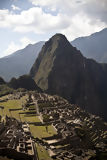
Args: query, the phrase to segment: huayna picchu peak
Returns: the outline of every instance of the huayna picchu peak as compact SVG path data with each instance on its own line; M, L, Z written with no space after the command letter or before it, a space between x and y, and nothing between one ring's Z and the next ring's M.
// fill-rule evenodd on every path
M79 55L81 58L81 53L79 51L77 52L76 48L72 46L71 45L69 41L68 41L64 35L60 34L57 34L50 38L50 40L46 42L41 51L39 54L38 59L37 57L36 61L31 69L30 74L33 77L35 77L34 79L36 80L36 76L38 80L39 79L38 85L43 89L45 90L48 89L48 81L46 86L46 82L44 86L44 81L46 77L46 80L48 75L50 72L52 68L53 70L53 65L56 65L56 61L58 57L59 61L58 63L66 66L66 65L69 61L68 60L70 56L75 56ZM42 74L44 75L43 79L41 79ZM40 80L39 78L40 76Z
M88 59L83 56L81 52L71 45L64 35L60 34L56 34L45 43L40 52L38 57L35 62L30 72L30 74L34 79L38 86L45 91L51 94L56 94L61 96L65 98L74 104L77 104L84 109L94 114L99 115L105 119L107 120L106 115L106 111L107 111L106 107L107 103L106 99L107 81L107 65L105 64L100 64L95 61L91 59Z

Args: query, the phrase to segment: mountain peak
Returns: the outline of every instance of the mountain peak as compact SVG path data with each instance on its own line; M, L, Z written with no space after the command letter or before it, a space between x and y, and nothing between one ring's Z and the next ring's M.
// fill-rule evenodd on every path
M48 42L51 42L49 41L59 44L60 43L61 44L66 43L64 44L69 43L70 44L66 37L65 36L65 35L58 33L56 34L50 38Z
M33 44L29 43L31 44L28 44L25 48L31 47Z
M67 40L67 38L65 37L66 36L60 33L57 33L50 38L52 39L58 39L56 40L60 39L64 39Z
M61 96L65 98L74 104L78 104L81 107L94 114L101 115L106 111L105 107L107 103L106 100L107 81L106 70L107 66L102 67L102 65L90 59L86 59L86 58L82 56L81 52L79 51L71 45L64 35L60 34L56 34L46 42L42 49L31 70L30 74L33 78L39 87L45 91L51 94L56 94ZM102 116L105 118L106 116L107 115Z
M56 34L49 39L44 45L40 53L41 56L45 55L49 55L53 57L52 58L57 55L65 55L67 52L67 54L73 52L71 51L75 52L74 49L75 51L75 47L72 46L65 36L65 35L58 33Z
M56 67L60 62L60 64L62 67L67 65L69 62L69 64L71 63L71 59L75 59L81 60L81 57L83 57L79 51L74 47L73 47L64 35L60 34L56 34L48 40L43 47L41 51L32 68L30 73L31 75L42 89L47 90L48 88L48 83L47 78L55 66ZM43 76L42 80L41 77L41 76ZM45 83L46 85L43 84Z
M44 48L46 48L50 46L52 47L52 46L56 48L59 47L57 46L61 44L61 46L62 46L67 44L71 46L71 45L65 36L65 35L58 33L53 36L45 43Z

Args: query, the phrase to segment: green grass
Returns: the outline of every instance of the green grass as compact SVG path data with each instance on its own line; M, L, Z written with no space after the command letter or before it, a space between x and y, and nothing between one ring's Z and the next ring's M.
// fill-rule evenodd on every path
M30 107L26 110L25 111L21 110L22 106L21 108L22 103L24 103L26 99L26 96L25 96L20 99L16 100L9 100L6 102L0 102L0 106L4 106L4 110L2 114L2 110L0 108L0 115L4 114L5 115L11 116L19 120L20 120L20 116L21 117L21 121L32 122L37 122L41 123L39 117L40 116L30 114L26 114L26 112L30 112L31 113L35 111L36 110L29 110L29 108L32 109L36 109L34 105L32 106L28 106ZM46 127L42 125L43 126L37 126L33 124L30 124L30 130L32 134L35 138L37 137L39 138L48 137L53 135L57 133L56 132L54 128L50 125L48 126L48 130L46 130ZM41 146L37 144L36 143L37 147L37 151L39 156L39 160L51 160L51 159L48 154L48 151L44 149L45 148ZM9 112L9 109L21 109L19 110ZM4 99L7 97L5 96L3 97L1 98ZM20 114L20 115L19 117L19 113L22 113L24 114ZM2 159L5 160L10 160L8 159ZM2 160L1 157L0 160Z
M4 85L0 85L0 97L6 95L10 93L13 93L14 90L11 88L9 88L5 83Z
M20 120L20 116L21 117L21 121L32 122L40 122L40 120L38 116L34 116L31 114L25 114L23 113L29 112L33 113L31 112L33 111L28 110L30 109L24 111L22 110L11 111L11 112L10 114L9 109L21 109L21 104L25 101L26 97L27 96L22 97L21 99L17 100L9 100L6 102L0 102L0 105L5 107L4 108L3 114L6 115L11 116L19 120ZM30 128L33 136L36 137L42 138L44 137L53 136L51 135L56 134L56 132L52 126L50 124L48 127L48 132L46 131L46 127L44 126L40 126L30 125ZM2 116L2 111L0 108L0 113ZM29 108L34 108L34 106L30 106ZM19 113L22 113L24 114L20 114L20 115L19 117Z
M42 145L36 144L37 152L38 152L39 160L52 160L49 156L48 151L45 150L44 147L40 146Z
M11 112L10 114L9 109L20 109L23 102L25 101L26 97L26 96L23 97L19 100L9 100L6 102L0 102L0 106L4 106L3 114L9 116L13 115L11 116L14 117L19 120L19 112L21 111L17 110L19 111L11 111ZM0 109L0 113L2 116L2 112Z
M32 133L33 136L36 137L40 138L52 136L52 135L56 134L56 132L52 126L50 124L48 127L48 131L47 131L45 126L38 126L30 125L30 129Z

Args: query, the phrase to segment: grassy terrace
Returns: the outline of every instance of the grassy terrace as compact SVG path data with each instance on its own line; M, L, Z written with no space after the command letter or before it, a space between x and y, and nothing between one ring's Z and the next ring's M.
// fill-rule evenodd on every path
M0 106L4 106L4 110L2 111L0 108L0 115L6 115L11 116L15 118L24 122L25 121L31 123L30 125L30 129L32 134L36 139L36 137L40 138L52 136L54 134L56 134L56 132L52 126L50 124L48 127L48 131L46 131L46 127L42 125L40 126L35 124L37 123L41 123L39 117L34 113L35 111L35 106L30 106L28 109L28 110L23 111L21 106L24 102L26 98L25 96L20 99L16 100L9 100L6 102L0 102ZM47 151L41 146L37 144L36 144L39 157L39 160L51 160L51 158L49 156ZM9 109L16 109L13 111L9 112ZM5 95L4 97L0 98L1 99L5 99ZM19 114L20 112L20 116Z
M47 151L45 150L43 146L36 144L38 155L40 160L52 160L49 156Z
M36 126L30 125L30 128L33 136L35 137L44 138L42 137L47 137L51 136L56 133L54 129L51 125L49 126L48 127L48 132L46 131L46 127L44 126ZM35 131L36 129L36 133Z

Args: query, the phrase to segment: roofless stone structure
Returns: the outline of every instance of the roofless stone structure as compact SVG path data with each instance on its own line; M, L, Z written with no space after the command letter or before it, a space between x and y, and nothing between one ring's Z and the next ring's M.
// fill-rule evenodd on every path
M0 123L0 156L7 156L9 158L17 160L34 160L38 160L35 144L33 140L32 139L29 127L30 126L26 123L22 123L15 119L16 118L11 118L6 116L5 121L5 123Z

